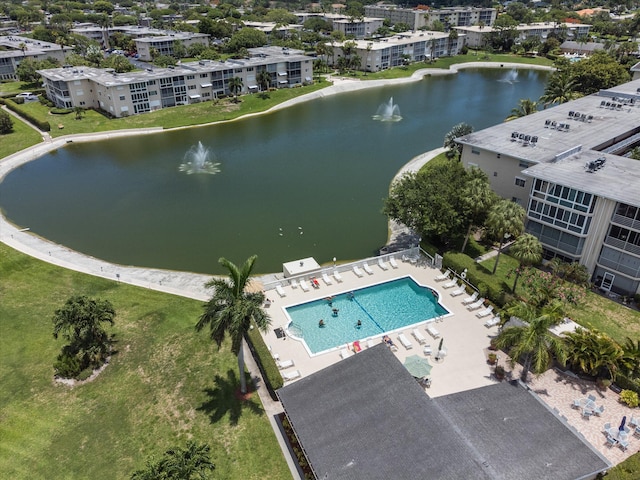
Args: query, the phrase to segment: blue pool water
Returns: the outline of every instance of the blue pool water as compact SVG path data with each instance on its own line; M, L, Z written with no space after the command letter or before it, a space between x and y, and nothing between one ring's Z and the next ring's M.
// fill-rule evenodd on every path
M353 291L353 296L348 292L334 296L330 304L327 298L289 307L285 309L291 320L289 330L292 335L303 339L311 353L314 354L359 340L396 330L449 313L438 301L430 289L419 285L410 277L407 277ZM319 327L319 319L324 319L325 327ZM333 313L334 308L338 310L337 317ZM356 326L359 319L362 326Z

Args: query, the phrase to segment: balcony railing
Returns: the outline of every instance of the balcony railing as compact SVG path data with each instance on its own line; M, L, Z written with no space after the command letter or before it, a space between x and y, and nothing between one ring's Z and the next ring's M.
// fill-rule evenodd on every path
M612 261L602 257L598 259L597 264L610 269L617 273L620 273L631 277L636 280L640 278L640 270L637 268L632 268L622 265L617 262Z
M632 229L640 231L640 220L635 220L625 216L617 214L614 214L612 218L612 222Z
M632 254L640 256L640 247L622 240L609 236L605 238L604 243L613 247L621 249Z

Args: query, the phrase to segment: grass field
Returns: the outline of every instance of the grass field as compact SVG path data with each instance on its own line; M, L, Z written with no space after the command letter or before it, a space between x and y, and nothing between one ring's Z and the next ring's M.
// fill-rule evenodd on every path
M226 344L219 353L205 333L196 333L193 327L202 309L200 302L133 287L61 269L31 258L0 244L0 462L1 478L24 479L126 479L151 456L158 457L166 449L193 439L210 444L216 469L214 477L223 479L282 479L291 477L268 420L256 396L245 404L235 400L234 391L237 387L237 361ZM73 293L111 300L117 312L116 323L117 352L104 372L93 382L72 388L54 383L52 364L62 345L62 340L53 340L51 315Z
M11 115L13 122L13 132L8 134L0 135L0 159L19 151L42 142L42 137L40 133L27 125L22 121Z

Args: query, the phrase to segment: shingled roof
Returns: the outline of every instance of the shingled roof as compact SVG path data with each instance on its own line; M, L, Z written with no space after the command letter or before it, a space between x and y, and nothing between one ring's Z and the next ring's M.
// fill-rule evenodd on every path
M377 345L281 389L277 391L288 418L306 453L311 465L318 479L410 479L423 478L448 480L465 478L484 479L566 479L589 478L590 474L607 469L609 464L529 392L521 386L503 383L433 399L426 395L423 389L384 345Z

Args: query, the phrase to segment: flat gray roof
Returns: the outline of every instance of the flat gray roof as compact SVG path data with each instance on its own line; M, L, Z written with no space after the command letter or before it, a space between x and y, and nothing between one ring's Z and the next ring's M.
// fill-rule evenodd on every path
M363 351L327 368L277 390L288 418L307 455L308 459L318 478L335 479L414 479L421 478L453 480L464 479L576 479L607 468L609 464L579 438L532 395L521 387L504 383L447 396L431 399L386 346L381 344Z
M255 56L248 59L234 60L230 59L224 62L212 61L188 62L179 64L172 68L164 68L154 67L150 70L129 72L117 74L104 69L83 66L48 69L39 71L45 78L55 81L68 81L86 79L90 79L105 86L126 85L137 82L144 82L173 76L190 75L230 69L286 62L311 60L311 57L294 53L287 54L278 48L270 47L270 49L265 48L259 49L250 49Z
M601 150L610 142L637 133L640 127L640 79L607 90L537 112L533 114L478 131L458 139L459 143L506 155L535 164L554 162L557 156L572 150L580 151L583 156L578 158L583 165L594 156L603 156L600 152L586 154L591 150L597 149ZM618 178L613 168L599 170L596 175L586 176L582 175L572 179L572 185L579 189L592 192L607 198L618 198L611 195L621 193L612 191L615 187L604 188L610 180L614 186L620 184L624 181L637 183L640 179L640 162L617 156L614 163L619 172L624 172L624 178ZM513 132L539 137L536 146L524 146L524 142L512 141L511 136ZM543 171L551 172L557 169L559 173L565 168L575 172L577 164L561 167L566 160L557 160L555 166L549 166ZM631 187L627 198L637 205L640 201L640 192ZM585 122L569 116L569 112L576 112L593 117ZM561 130L551 127L546 122L569 125L568 129ZM618 109L602 106L602 102L619 105ZM624 99L634 99L634 104L624 103ZM528 173L544 170L530 169ZM611 175L604 172L610 171Z

